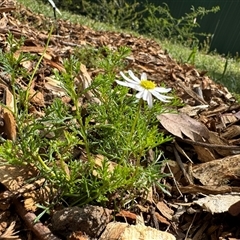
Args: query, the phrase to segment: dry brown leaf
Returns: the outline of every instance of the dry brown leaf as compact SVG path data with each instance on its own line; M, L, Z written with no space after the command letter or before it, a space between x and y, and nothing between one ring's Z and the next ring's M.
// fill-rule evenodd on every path
M69 166L66 162L59 160L58 161L57 159L56 164L63 172L64 170L64 173L66 177L66 179L68 179L69 181L71 173L70 172Z
M4 110L3 116L4 122L4 131L7 137L7 139L15 141L16 140L17 132L16 127L16 123L15 119L13 115L9 110L5 109Z
M228 145L228 142L224 139L220 137L218 133L210 131L209 132L209 137L208 141L210 144L223 145L221 146ZM219 148L217 148L213 150L219 154L219 155L223 157L233 155L232 150L228 150ZM215 160L217 158L216 156ZM240 150L240 147L239 148Z
M27 191L28 185L27 185L22 189L26 192L21 195L24 197L24 206L27 211L30 211L35 212L37 209L37 204L43 204L41 203L51 202L56 194L56 189L51 188L45 185L41 186L33 191L29 190L30 191ZM21 193L21 189L17 191ZM29 184L32 185L34 184ZM36 189L36 186L35 187Z
M6 191L1 200L5 200L8 193L11 198L11 194L24 197L24 204L27 210L35 211L37 209L36 205L37 203L50 202L52 201L53 197L56 193L56 190L45 185L45 179L39 179L34 181L34 183L30 183L26 184L27 180L38 174L35 169L29 166L12 166L6 165L0 167L0 182L10 191L8 192Z
M3 102L10 111L14 112L14 98L12 94L9 90L9 88L5 85L0 83L0 89L4 90L3 91L3 96L4 94L3 101Z
M151 187L149 187L147 193L147 195L143 197L145 198L146 198L146 199L149 203L153 203L154 202L153 197L154 197L153 188Z
M61 63L57 62L47 59L45 59L46 63L53 68L59 69L57 70L61 72L66 72L66 71L64 67ZM43 56L46 57L46 56L47 55Z
M30 88L29 93L29 100L30 102L42 107L45 106L45 102L44 98L43 93L35 91L34 88L35 83L34 82Z
M115 215L118 216L123 217L132 221L132 222L135 221L136 221L137 214L136 216L136 214L129 211L123 210L120 211L120 212Z
M33 69L33 64L30 60L27 60L23 61L20 63L22 67L23 66L26 70L27 68L28 73L29 72Z
M0 181L5 187L11 191L14 191L20 189L24 184L24 180L27 179L28 179L36 175L36 171L33 170L35 169L29 166L13 166L5 164L4 166L0 166Z
M197 103L204 105L207 105L207 102L196 93L189 87L185 86L187 85L185 84L179 79L177 82L178 86L182 88L189 96L193 98L196 102ZM183 79L185 80L185 78L183 75Z
M0 210L6 211L10 207L12 203L12 199L13 195L10 191L6 190L6 191L0 193ZM1 231L1 226L0 228L0 233Z
M57 96L62 97L66 96L66 92L64 88L63 87L61 82L57 80L52 77L45 77L45 85L46 89L47 89L52 92L52 94Z
M37 209L36 203L34 199L32 198L27 198L25 199L24 200L24 209L25 207L26 211L30 211L35 212Z
M68 236L67 240L89 240L89 237L85 234L80 231L76 231L76 232L71 233L69 237Z
M157 212L154 213L154 214L158 222L163 224L170 225L171 225L169 221L164 217L162 216Z
M113 222L108 224L105 230L101 236L99 240L119 240L117 239L126 240L139 240L143 239L148 240L148 239L155 240L163 239L166 240L175 240L176 238L171 234L167 232L161 231L154 228L149 227L142 225L129 225L125 223L124 223Z
M195 116L201 111L208 108L210 106L206 105L201 105L193 106L187 105L179 109L179 112L186 114L191 117Z
M17 232L14 232L14 229L16 222L12 222L8 228L6 230L0 237L0 240L7 240L11 239L20 240L19 236L15 234L17 234Z
M96 155L94 160L95 164L95 167L98 168L102 168L103 166L103 162L105 158L103 155L97 154L99 155ZM117 165L118 164L111 161L108 161L108 170L111 174L114 170L114 169ZM93 170L93 174L94 176L98 176L99 175L97 171L98 170ZM102 177L100 176L99 176L100 178Z
M81 64L80 67L80 71L79 75L80 83L78 84L82 85L77 87L79 87L84 89L84 90L90 87L92 83L92 80L89 74L85 65ZM94 94L92 90L88 90L85 94L86 98L89 100L91 100L98 104L101 104L101 102Z
M33 66L33 62L31 60L21 59L21 62L19 64L25 68L29 71L31 70ZM14 51L13 57L18 61L21 56L21 52L20 51L16 51L15 53Z
M203 185L207 185L218 186L226 184L231 180L234 179L238 179L240 175L240 155L236 155L232 156L229 156L224 158L201 164L193 166L192 173L193 173L193 177L199 180Z
M237 117L232 113L227 113L225 114L221 114L220 117L221 121L225 127L227 124L231 124L237 121Z
M3 90L4 96L3 101L6 106L6 107L3 108L3 118L4 122L3 131L6 135L7 137L7 139L15 141L16 139L17 132L16 127L16 122L13 114L14 110L14 99L12 94L9 90L7 86L3 84L0 84L0 88Z
M12 6L8 6L10 7L1 7L0 9L0 13L8 12L11 11L16 10L16 7Z
M210 195L206 197L199 199L193 202L201 206L204 210L209 212L213 214L216 213L220 213L227 212L232 205L240 201L240 195L232 193L233 194L219 195Z
M39 92L35 92L31 98L30 96L30 102L35 104L41 107L44 107L45 106L45 102L44 98L43 93Z
M5 28L8 23L8 21L6 16L4 13L4 17L1 19L0 20L0 26L1 28ZM1 13L1 8L0 11Z
M167 206L162 200L160 203L159 201L156 205L157 209L161 212L161 214L169 220L172 220L172 217L174 213L174 211Z
M202 137L206 139L208 139L209 135L209 132L206 126L198 121L189 117L188 115L184 114L183 114L164 113L157 116L158 119L165 129L174 135L182 139L183 139L183 134L191 139L191 140L196 141L202 141Z
M16 53L22 52L33 53L43 53L45 51L45 47L39 46L21 46L19 50L16 51ZM51 55L55 56L53 54L53 49L49 48L47 48L47 53L48 51Z
M181 180L183 174L181 168L180 168L178 163L175 161L171 160L167 160L164 164L164 172L168 174L169 174L170 171L171 173L174 177L177 182ZM184 168L187 169L187 164L185 164L183 163Z
M239 111L234 114L237 119L240 119L240 111Z
M221 133L221 137L225 138L226 139L230 139L238 137L240 134L240 126L238 125L231 125L230 127L226 128L222 134Z
M216 159L216 158L213 151L210 149L200 146L193 146L197 154L198 158L199 161L204 162L208 162Z

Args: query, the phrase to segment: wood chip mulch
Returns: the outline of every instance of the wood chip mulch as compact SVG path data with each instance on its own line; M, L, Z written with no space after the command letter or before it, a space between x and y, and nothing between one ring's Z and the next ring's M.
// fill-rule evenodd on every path
M136 211L125 209L118 212L115 217L118 221L132 223L138 222L138 212L142 217L145 224L156 229L169 232L178 239L240 239L240 214L240 106L232 95L224 86L217 84L207 76L207 72L201 72L191 65L179 63L175 60L153 40L134 36L130 34L101 31L95 31L85 26L58 19L57 22L40 14L36 14L13 1L7 0L0 3L0 43L1 51L5 53L9 52L9 44L7 40L10 33L18 40L24 37L23 46L15 52L16 59L22 51L38 57L43 53L47 42L50 28L53 23L55 27L49 44L34 80L34 84L31 89L30 113L40 116L42 107L48 106L56 96L68 102L62 91L55 85L51 75L54 69L64 73L63 60L71 55L76 47L82 49L90 47L96 48L107 47L113 51L123 46L131 48L131 55L125 59L127 64L126 70L130 69L136 72L146 72L150 80L172 88L183 104L178 110L178 114L164 114L158 117L163 131L175 137L173 142L163 145L164 154L169 159L164 167L164 171L169 174L164 183L168 186L171 197L166 194L159 194L159 190L153 189L146 205L136 204ZM50 225L49 218L35 224L36 209L27 206L26 199L26 194L41 189L43 184L40 180L34 184L27 184L25 180L33 177L34 173L24 169L20 171L18 167L12 167L2 166L0 170L0 239L34 239L105 239L99 237L107 224L111 219L112 210L108 210L104 219L105 225L101 225L99 219L103 219L103 209L99 207L88 207L84 209L66 209L70 216L76 216L80 219L88 213L96 213L96 226L91 225L89 221L84 222L88 229L78 229L73 222L65 230L67 222L60 222L61 212L55 214ZM11 111L4 109L0 121L0 131L6 139L15 140L17 136L16 123ZM11 109L12 98L9 72L3 71L0 62L0 94L3 102ZM81 76L93 79L100 70L82 65L80 72ZM36 60L20 62L22 66L31 74L36 66ZM19 83L23 87L27 86L21 76L17 76ZM72 221L73 218L66 217L67 221Z

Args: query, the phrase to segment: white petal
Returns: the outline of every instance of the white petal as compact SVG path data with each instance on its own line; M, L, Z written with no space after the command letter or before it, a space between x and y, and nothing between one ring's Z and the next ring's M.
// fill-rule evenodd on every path
M160 93L167 93L171 91L171 88L157 87L156 87L153 89Z
M147 100L149 108L152 108L153 104L153 102L152 95L149 91L148 94L149 92Z
M62 15L59 9L57 7L56 10L60 15Z
M151 108L153 105L153 101L152 96L150 92L147 90L145 89L141 91L136 94L136 96L138 99L143 98L144 101L147 101L149 107Z
M151 94L148 90L144 90L143 95L143 100L147 101L149 97L149 94Z
M56 7L55 3L51 0L48 0L50 4L51 4L53 8L57 8Z
M135 84L121 81L117 80L115 80L118 84L124 86L135 89Z
M173 97L161 94L157 91L154 89L156 88L148 90L155 96L159 96L158 95L163 97L167 99L173 99Z
M145 72L144 71L141 75L141 80L147 80L147 76Z
M140 79L136 77L132 71L130 69L128 72L129 75L134 81L139 83L140 81Z
M157 98L161 101L164 102L170 102L170 101L166 99L172 99L172 97L161 95L163 94L160 94L157 92L153 90L151 90L151 93Z
M136 95L137 98L139 99L143 97L144 91L139 91Z
M128 78L126 75L125 76L123 72L120 72L120 74L127 82L134 83L135 84L140 82L138 81L134 81L136 80Z
M140 91L140 92L145 90L146 89L141 86L142 85L135 84L134 88L135 90Z
M58 8L57 8L55 4L52 0L48 0L50 4L51 4L53 8L55 8L57 12L61 15L62 15Z

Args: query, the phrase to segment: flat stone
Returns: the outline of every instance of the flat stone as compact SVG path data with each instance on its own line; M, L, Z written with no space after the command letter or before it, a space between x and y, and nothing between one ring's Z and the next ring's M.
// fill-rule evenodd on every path
M69 236L72 232L76 232L80 231L89 236L95 238L99 236L106 227L110 221L111 217L111 211L102 207L88 205L83 208L77 207L73 207L65 208L54 213L52 219L52 231L57 233L65 237Z

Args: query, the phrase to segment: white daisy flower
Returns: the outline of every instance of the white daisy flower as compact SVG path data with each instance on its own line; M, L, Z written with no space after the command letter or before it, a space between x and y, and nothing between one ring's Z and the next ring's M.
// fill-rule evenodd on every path
M172 88L157 87L155 83L149 80L147 80L147 76L145 72L141 74L141 79L135 76L131 70L129 70L128 73L131 78L127 77L123 72L120 72L120 75L126 80L125 82L117 80L116 81L118 84L124 86L129 87L138 91L136 95L137 98L141 99L141 98L145 101L147 101L148 105L151 108L153 106L153 102L152 95L156 97L158 99L163 102L169 102L168 98L169 99L172 99L172 97L166 96L160 93L167 93L172 90L170 89Z
M62 15L59 9L58 9L53 1L54 0L48 0L51 5L52 5L53 9L54 9L61 15Z

